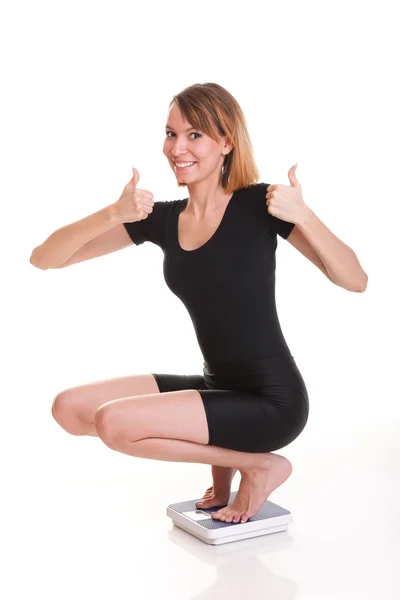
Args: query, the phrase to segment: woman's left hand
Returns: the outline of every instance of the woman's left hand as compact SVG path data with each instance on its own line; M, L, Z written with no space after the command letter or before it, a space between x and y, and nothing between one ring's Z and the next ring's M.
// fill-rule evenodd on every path
M309 208L304 202L302 195L302 188L295 174L297 165L293 165L287 174L290 182L290 186L286 186L281 184L275 184L267 186L266 203L269 212L273 216L285 221L297 224L304 222L305 216Z

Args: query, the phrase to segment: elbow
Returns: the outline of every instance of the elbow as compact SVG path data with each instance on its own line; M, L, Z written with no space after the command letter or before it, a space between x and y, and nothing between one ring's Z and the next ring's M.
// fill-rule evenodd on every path
M360 287L359 292L365 292L366 288L367 288L368 280L368 276L366 273L363 281Z
M30 258L30 261L29 261L31 265L37 268L40 268L38 264L35 260L33 256L33 252Z
M30 260L30 264L35 267L39 269L45 271L43 270L47 270L47 269L31 261Z
M39 259L38 254L36 251L37 249L35 248L32 253L30 259L30 264L35 267L41 270L46 270L46 268L45 266L44 268Z
M357 287L357 288L353 290L360 293L366 292L365 291L367 287L368 279L368 277L365 273L365 277L363 280Z
M330 276L327 277L336 285L338 285L349 291L354 292L361 293L365 292L365 291L367 287L368 278L366 275L366 277L362 282L355 286L356 285L347 285L339 284L333 280Z

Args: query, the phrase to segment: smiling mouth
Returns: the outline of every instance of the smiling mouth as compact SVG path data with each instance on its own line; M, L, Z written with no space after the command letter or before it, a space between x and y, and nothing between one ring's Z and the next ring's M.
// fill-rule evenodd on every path
M196 163L197 165L197 161L193 162L190 164L186 166L178 166L174 160L174 166L175 170L180 171L186 170L192 168Z

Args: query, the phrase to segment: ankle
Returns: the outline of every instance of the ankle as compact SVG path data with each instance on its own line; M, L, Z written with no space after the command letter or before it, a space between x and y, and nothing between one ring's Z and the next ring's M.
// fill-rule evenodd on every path
M235 468L224 468L213 467L213 490L214 494L220 496L224 496L230 492L232 481L234 476L236 472Z

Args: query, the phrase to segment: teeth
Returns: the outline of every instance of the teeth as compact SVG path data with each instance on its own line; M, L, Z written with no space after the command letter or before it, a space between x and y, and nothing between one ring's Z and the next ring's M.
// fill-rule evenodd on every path
M195 164L195 162L179 163L175 162L176 166L180 167L184 167L189 166L193 164Z

